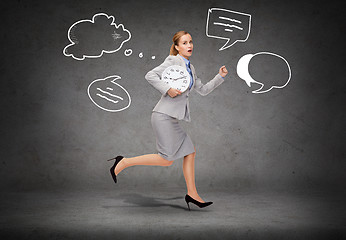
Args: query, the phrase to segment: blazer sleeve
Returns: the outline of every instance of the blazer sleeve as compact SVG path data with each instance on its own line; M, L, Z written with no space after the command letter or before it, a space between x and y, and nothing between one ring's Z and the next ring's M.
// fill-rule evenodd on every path
M174 56L170 56L172 55L168 56L162 64L156 67L150 71L145 75L145 79L155 88L160 91L163 95L166 95L168 90L171 88L170 86L161 80L161 76L164 70L168 67L172 65L174 65Z
M219 73L214 78L207 83L205 84L202 83L200 79L196 76L195 81L195 85L194 89L201 95L203 96L207 95L211 92L222 83L224 82L224 80Z

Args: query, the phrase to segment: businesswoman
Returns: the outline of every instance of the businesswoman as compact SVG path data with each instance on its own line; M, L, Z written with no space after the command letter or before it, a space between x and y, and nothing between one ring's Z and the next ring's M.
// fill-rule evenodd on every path
M115 183L117 182L117 177L121 171L128 167L138 165L145 165L168 166L172 165L173 161L184 157L183 166L183 171L187 188L187 193L185 200L190 211L189 202L193 203L200 207L204 207L209 206L213 202L206 202L198 195L195 183L195 159L196 151L190 138L179 124L179 120L184 120L190 122L190 114L188 97L191 91L195 90L203 96L208 94L223 82L228 72L225 66L221 67L215 77L206 84L202 84L201 80L196 75L195 70L189 59L193 51L193 44L191 36L188 32L180 31L173 35L173 43L170 50L170 54L162 64L147 73L145 77L148 82L162 94L161 98L153 110L151 120L152 125L156 138L157 154L151 154L128 158L122 156L118 156L110 160L116 160L110 170L112 176ZM166 68L173 65L177 65L185 67L190 75L191 80L188 88L184 93L171 87L161 80L161 75Z

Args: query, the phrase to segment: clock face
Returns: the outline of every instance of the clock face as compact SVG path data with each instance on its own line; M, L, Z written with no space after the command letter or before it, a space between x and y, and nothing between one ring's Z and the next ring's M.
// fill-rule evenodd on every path
M167 67L162 74L162 76L161 80L162 80L171 87L176 89L182 92L186 91L188 89L191 80L190 75L186 69L187 68L177 65L172 65L174 66Z

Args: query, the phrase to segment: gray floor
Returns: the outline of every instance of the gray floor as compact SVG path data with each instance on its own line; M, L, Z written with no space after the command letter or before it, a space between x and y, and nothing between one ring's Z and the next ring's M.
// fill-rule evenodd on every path
M44 192L11 192L2 193L1 206L1 239L149 239L285 239L346 239L346 230L345 197L334 193L327 194L318 191L289 193L277 192L268 192L216 190L201 193L206 201L210 200L215 203L208 208L202 209L192 206L192 210L188 211L187 206L183 198L185 189L123 189L115 187L113 190Z

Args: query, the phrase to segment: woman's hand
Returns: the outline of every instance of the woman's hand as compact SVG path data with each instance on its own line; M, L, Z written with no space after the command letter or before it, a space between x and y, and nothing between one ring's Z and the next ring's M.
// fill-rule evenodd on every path
M219 70L219 74L223 77L225 77L228 73L228 71L225 66L222 66Z
M182 93L182 92L176 89L172 88L170 88L167 92L168 95L172 98L176 97L177 95L181 95Z

